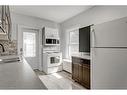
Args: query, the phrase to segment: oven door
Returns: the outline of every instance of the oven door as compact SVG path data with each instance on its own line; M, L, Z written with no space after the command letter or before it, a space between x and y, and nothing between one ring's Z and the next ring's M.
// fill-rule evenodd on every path
M50 54L48 57L48 67L50 67L62 65L62 54L60 53L52 53L54 54Z

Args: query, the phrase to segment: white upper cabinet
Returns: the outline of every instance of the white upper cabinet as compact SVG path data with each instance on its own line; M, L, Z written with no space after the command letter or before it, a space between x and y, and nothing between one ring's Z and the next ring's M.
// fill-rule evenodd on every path
M55 38L59 39L59 30L57 29L45 27L45 35L44 33L45 37L46 38Z

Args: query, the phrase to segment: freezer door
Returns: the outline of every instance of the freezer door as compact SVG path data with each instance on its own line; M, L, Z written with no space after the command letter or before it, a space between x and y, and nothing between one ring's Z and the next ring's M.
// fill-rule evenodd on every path
M127 17L119 19L112 21L106 22L102 24L97 24L99 25L92 26L91 34L92 40L91 39L92 43L92 47L127 47Z
M91 73L92 81L91 80L92 84L91 82L92 89L127 89L127 49L118 49L110 48L112 49L107 48L109 49L103 48L92 48L92 56L91 71L92 69Z

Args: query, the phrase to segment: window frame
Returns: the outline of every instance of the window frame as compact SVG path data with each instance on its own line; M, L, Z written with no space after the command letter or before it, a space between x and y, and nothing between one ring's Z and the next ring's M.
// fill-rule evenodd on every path
M77 43L71 43L71 32L78 31L79 33L79 27L75 28L68 30L69 39L68 43L69 41L68 46L68 58L71 59L70 48L72 45L78 45L79 47L79 42ZM79 38L79 37L78 36L78 38ZM78 47L78 49L79 49L79 48ZM76 53L76 52L75 51L75 53ZM78 52L77 51L77 53L78 53Z

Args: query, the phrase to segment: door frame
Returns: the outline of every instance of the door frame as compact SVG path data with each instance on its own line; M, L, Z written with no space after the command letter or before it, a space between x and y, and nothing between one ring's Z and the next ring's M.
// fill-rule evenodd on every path
M41 72L42 70L42 28L38 27L29 26L25 25L22 25L18 24L17 27L17 32L18 30L17 36L18 42L17 40L18 44L18 46L17 44L18 48L17 52L18 50L18 55L20 55L20 48L23 48L23 45L21 40L23 36L22 28L23 29L24 28L29 29L33 29L39 31L38 35L39 34L38 38L39 36L39 47L38 45L39 49L39 61L38 68Z

